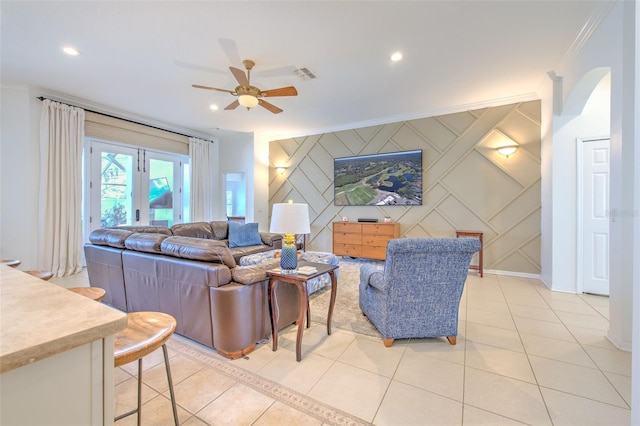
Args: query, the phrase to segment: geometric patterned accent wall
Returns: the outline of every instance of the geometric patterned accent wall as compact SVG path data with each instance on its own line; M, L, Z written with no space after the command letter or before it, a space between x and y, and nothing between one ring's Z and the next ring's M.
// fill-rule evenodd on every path
M269 143L270 171L269 204L291 200L308 203L312 229L307 242L307 250L332 251L332 222L341 220L345 216L351 220L389 217L400 224L401 237L455 237L455 230L478 230L484 233L484 269L532 274L540 274L541 270L541 173L540 169L541 121L540 100L368 127L275 141ZM380 206L346 207L334 205L333 159L337 157L421 149L423 154L423 206ZM520 146L517 152L506 159L494 149L514 142ZM282 176L275 171L276 166L289 167Z

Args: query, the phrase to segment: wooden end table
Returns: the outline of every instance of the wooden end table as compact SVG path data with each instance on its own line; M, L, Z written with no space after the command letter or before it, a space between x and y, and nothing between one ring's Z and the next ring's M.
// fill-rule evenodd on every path
M298 290L300 303L298 317L296 323L298 327L296 342L296 360L301 362L301 348L303 332L303 326L305 315L307 316L307 329L310 322L309 301L307 287L307 282L312 279L327 273L331 276L331 292L330 301L327 319L327 333L331 335L331 324L337 289L337 280L335 275L335 271L339 267L335 265L302 261L298 263L298 266L311 266L317 269L316 273L308 275L300 274L281 274L280 269L267 271L269 279L268 290L268 295L269 307L272 325L273 351L277 351L278 341L278 310L272 308L273 293L276 282L286 283L295 285Z
M480 242L480 248L478 258L478 265L470 265L468 269L474 270L478 270L480 277L483 277L483 232L476 231L456 230L456 238L464 237L471 238L478 238Z

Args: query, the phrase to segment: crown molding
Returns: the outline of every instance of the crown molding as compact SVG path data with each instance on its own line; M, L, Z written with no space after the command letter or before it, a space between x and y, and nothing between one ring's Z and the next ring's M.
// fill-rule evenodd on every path
M559 63L556 71L561 75L566 71L565 67L573 62L579 53L600 25L615 3L615 1L607 0L601 0L590 16L585 24L580 31L564 56Z

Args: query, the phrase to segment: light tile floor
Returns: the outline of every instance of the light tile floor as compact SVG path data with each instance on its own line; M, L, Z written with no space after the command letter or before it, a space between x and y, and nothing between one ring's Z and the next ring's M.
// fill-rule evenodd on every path
M608 298L551 292L539 280L487 274L482 278L470 273L461 303L457 345L452 346L444 339L417 339L396 341L391 348L385 348L381 340L340 330L327 337L325 325L315 324L304 332L301 363L295 362L295 330L292 326L281 332L279 350L273 353L269 341L244 358L233 361L237 365L377 425L596 425L628 425L630 420L631 354L617 349L604 337L608 326ZM187 425L280 425L284 424L319 425L319 421L255 391L189 358L173 353L171 363L181 423ZM143 423L153 425L172 424L172 418L161 352L157 351L144 359ZM134 407L136 399L136 362L115 370L116 413L121 413ZM65 287L88 286L86 273L51 281ZM135 415L120 421L116 425L135 424Z

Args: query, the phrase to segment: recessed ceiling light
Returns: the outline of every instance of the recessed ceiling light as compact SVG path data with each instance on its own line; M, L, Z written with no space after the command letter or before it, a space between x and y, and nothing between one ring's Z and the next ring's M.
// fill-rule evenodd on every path
M65 54L72 56L78 56L80 53L77 49L73 47L67 46L62 49Z
M396 52L391 55L390 59L395 62L400 61L403 57L402 53L400 52Z
M211 104L209 108L213 111L216 111L220 108L215 104Z

